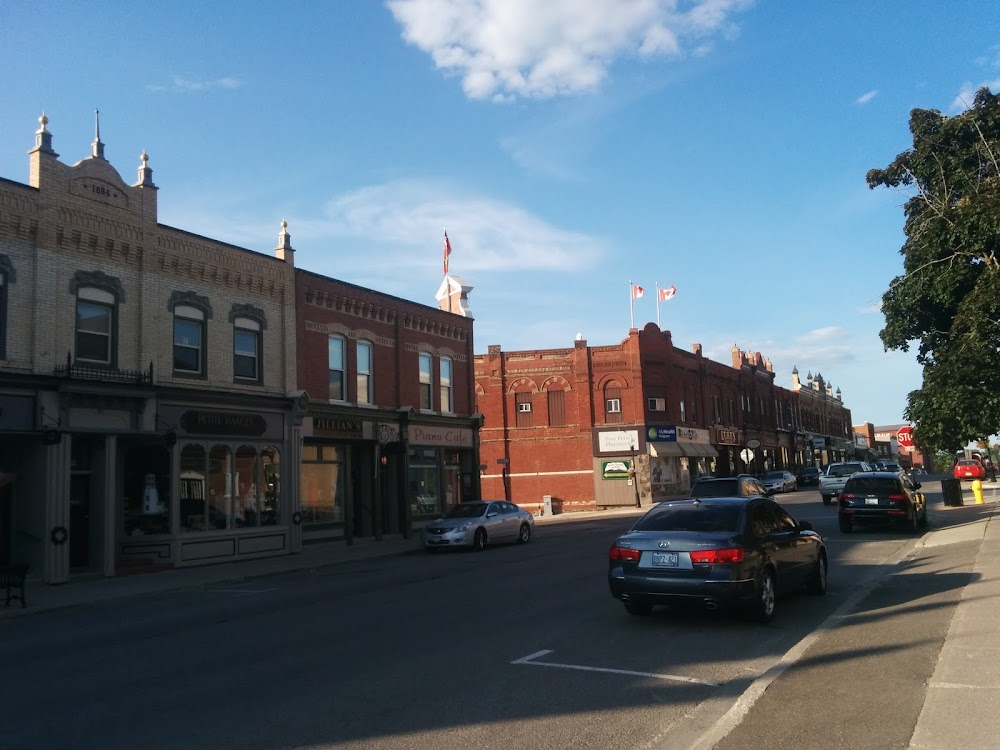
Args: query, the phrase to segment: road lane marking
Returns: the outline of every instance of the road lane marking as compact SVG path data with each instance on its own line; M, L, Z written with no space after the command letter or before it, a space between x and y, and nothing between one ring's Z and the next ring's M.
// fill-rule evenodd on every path
M542 650L511 662L512 665L525 665L557 668L571 670L652 678L669 681L683 682L713 687L718 687L719 683L704 681L684 676L643 672L637 671L569 664L550 662L541 662L535 660L554 652L550 650Z

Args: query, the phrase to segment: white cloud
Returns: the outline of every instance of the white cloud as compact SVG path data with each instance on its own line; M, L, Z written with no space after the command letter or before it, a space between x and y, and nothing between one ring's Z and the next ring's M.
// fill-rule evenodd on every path
M388 7L402 27L404 40L429 54L438 68L461 76L466 94L473 99L507 100L517 97L545 98L591 90L602 84L615 60L625 57L677 57L685 54L689 42L694 53L705 54L705 38L716 34L731 40L738 31L730 17L753 4L753 0L691 0L683 11L676 0L417 0L387 0Z
M867 104L873 100L878 94L878 90L871 90L858 98L855 103L859 105L863 105Z
M994 93L1000 92L1000 78L974 85L968 82L962 85L960 91L951 104L950 111L957 114L970 108L974 101L976 92L983 87L987 87Z
M865 315L879 313L882 311L881 304L881 300L877 300L873 302L858 308L858 313Z
M147 90L155 92L178 92L182 93L197 92L222 89L227 90L237 89L245 85L242 80L232 77L223 77L215 79L196 80L177 75L172 75L170 84L150 84L146 85Z

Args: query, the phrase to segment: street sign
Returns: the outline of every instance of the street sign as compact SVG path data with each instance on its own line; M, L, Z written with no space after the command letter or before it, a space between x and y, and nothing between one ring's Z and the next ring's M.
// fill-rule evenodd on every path
M746 441L747 448L752 449L758 449L761 445L760 441L756 439L750 439Z
M496 463L501 465L505 465L509 464L509 459L505 458L497 458Z
M740 456L743 462L748 465L752 462L755 455L753 451L749 449L745 449L741 451Z
M904 426L899 429L896 434L897 444L902 447L909 448L913 446L913 440L912 427L908 426Z

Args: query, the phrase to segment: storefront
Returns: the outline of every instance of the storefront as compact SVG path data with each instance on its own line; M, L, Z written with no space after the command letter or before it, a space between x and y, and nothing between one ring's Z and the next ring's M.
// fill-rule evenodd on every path
M690 468L686 451L678 441L678 428L674 425L647 425L645 431L648 448L650 487L653 502L658 502L669 497L685 493L689 490L691 482Z
M641 425L615 428L594 428L593 433L593 457L594 495L596 507L633 507L644 502L648 503L651 495L650 468L655 465L646 450L652 451L652 444Z
M409 507L413 522L420 523L443 514L461 502L474 499L473 476L477 468L473 447L473 429L469 427L456 427L420 424L409 424L407 431L407 487Z
M716 461L716 476L724 477L733 476L738 473L737 464L741 441L740 432L735 429L717 428L713 428L714 436L712 443L716 449L718 454Z
M719 454L711 442L710 431L706 429L682 427L676 427L676 434L677 444L684 453L687 463L687 469L690 483L696 481L699 477L707 475L715 476Z
M31 513L38 512L29 505L32 494L27 488L32 479L29 472L31 457L41 451L41 434L36 430L35 417L36 410L34 394L11 392L0 394L0 566L27 562L26 539L22 530Z

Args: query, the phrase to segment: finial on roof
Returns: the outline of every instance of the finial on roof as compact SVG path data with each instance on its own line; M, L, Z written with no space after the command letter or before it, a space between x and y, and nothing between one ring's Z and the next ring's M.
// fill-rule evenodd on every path
M275 250L275 256L279 259L294 265L294 250L291 245L290 239L290 235L287 231L287 222L284 217L281 221L281 229L279 236L278 246Z
M283 231L287 229L288 224L285 218L283 218L281 222L281 226Z
M99 109L95 109L95 139L92 144L92 158L104 159L104 144L100 141L99 118Z
M49 121L44 111L38 120L40 124L40 128L42 131L46 130L46 127Z
M138 179L137 186L155 188L152 179L153 170L148 165L149 156L144 148L140 156L141 163L138 169Z
M46 154L55 157L59 157L52 148L52 134L47 130L48 118L44 111L38 119L40 128L35 132L35 147L32 151Z
M142 161L144 167L147 163L149 158L147 153L144 148L140 156L140 160Z

